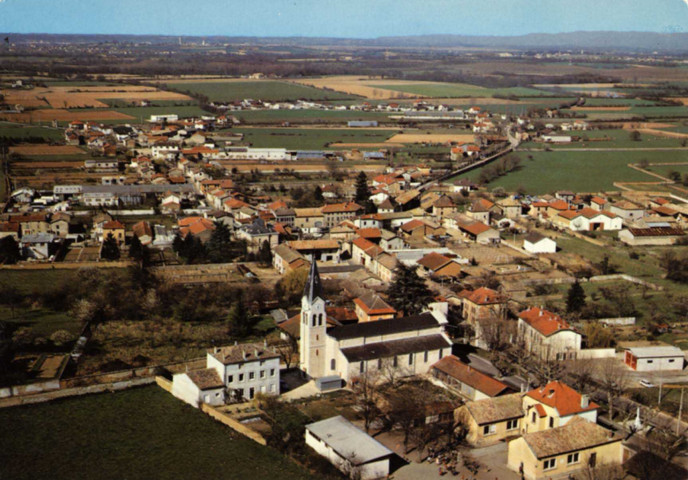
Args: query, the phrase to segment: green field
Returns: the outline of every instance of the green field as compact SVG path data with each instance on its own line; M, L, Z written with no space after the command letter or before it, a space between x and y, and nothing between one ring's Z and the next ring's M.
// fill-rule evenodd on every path
M48 337L57 330L66 330L74 334L78 334L82 326L82 322L75 320L68 312L57 312L49 309L41 308L29 308L23 307L15 309L14 314L9 307L0 306L0 318L9 323L17 327L30 327L33 333L37 336Z
M278 452L241 436L156 386L152 386L113 393L91 395L32 406L0 409L0 478L16 480L29 479L101 479L197 479L201 480L225 478L240 479L309 479L314 477Z
M326 148L328 143L376 143L383 142L399 131L395 130L335 129L297 129L281 128L277 129L261 128L233 128L233 132L244 133L244 139L241 143L246 145L250 144L254 147L265 148L281 148L305 150L318 150Z
M618 189L612 185L616 181L655 181L655 178L628 167L628 163L639 163L642 158L648 158L651 162L657 158L663 158L667 161L680 161L687 153L680 151L646 152L517 152L522 161L518 169L489 183L488 188L502 187L508 191L515 191L521 186L530 194L543 194L565 189L580 192L593 192ZM475 180L479 178L482 167L459 176ZM532 156L532 160L527 157Z
M308 100L343 100L356 98L348 94L324 90L306 86L277 81L265 81L220 82L176 83L172 82L167 84L169 88L186 93L205 95L210 101L225 102L247 99L270 101L283 101L303 99Z
M13 270L4 269L0 271L0 283L12 285L25 294L30 294L35 290L44 290L58 285L64 282L69 282L75 278L79 274L78 270L41 269Z
M6 137L20 140L30 137L40 137L50 141L59 141L65 139L62 130L52 128L35 126L24 126L8 122L0 122L0 137Z
M522 143L521 148L528 149L532 148L537 149L543 149L548 148L556 150L561 149L594 148L592 149L602 148L603 149L610 148L677 148L681 147L681 139L673 138L663 137L642 133L640 141L634 141L630 139L630 130L613 129L615 130L594 130L584 131L562 132L562 135L569 135L581 137L582 141L558 144L547 144L532 142ZM648 152L648 156L653 156L661 155L660 153ZM688 149L686 153L688 156Z
M605 110L588 111L582 110L575 112L584 114L591 119L623 118L642 117L650 119L663 118L671 118L688 117L688 106L648 106L634 105L628 110L623 111Z
M339 123L357 120L368 120L389 121L389 113L375 112L328 110L313 110L301 109L299 110L252 110L229 112L242 122L251 124L292 122L299 123Z
M150 108L159 107L178 106L182 106L197 105L198 102L195 100L155 100L150 102L149 107L137 107L140 108ZM121 108L130 108L134 106L134 102L125 101L120 99L106 99L98 99L101 101L112 107Z
M688 174L688 152L683 160L687 163L683 165L659 165L646 167L645 170L651 171L659 174L666 177L672 172L679 172L683 176Z
M424 83L403 85L397 84L387 84L382 83L370 85L377 87L390 90L412 94L427 97L447 98L454 97L491 97L495 95L504 96L516 96L520 97L531 96L546 96L548 92L536 89L524 87L496 88L488 88L467 84L438 83L422 84Z

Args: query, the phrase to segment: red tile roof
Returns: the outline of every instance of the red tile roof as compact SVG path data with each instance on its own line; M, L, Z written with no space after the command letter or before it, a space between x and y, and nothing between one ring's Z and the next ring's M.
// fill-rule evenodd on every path
M445 256L435 252L432 252L427 254L417 261L417 263L430 270L435 271L453 260Z
M411 232L416 229L425 226L425 223L420 220L416 219L414 219L407 222L400 227L402 231L406 232L407 233Z
M460 295L473 303L480 305L486 305L502 303L505 301L504 297L496 291L485 287L481 287L473 291L464 290Z
M465 231L471 234L476 236L489 230L491 230L489 226L481 222L473 222L475 223L461 225L460 228Z
M553 381L542 387L530 391L526 393L527 396L543 404L556 409L560 417L581 413L598 409L599 405L591 401L585 409L581 405L581 394L565 384L558 381Z
M125 229L125 226L120 222L116 220L112 220L114 221L109 221L104 223L102 227L104 229Z
M323 214L328 213L353 213L362 210L364 208L354 202L345 202L347 203L332 204L324 206L322 209Z
M567 322L558 315L552 312L536 307L532 307L519 313L519 317L542 334L548 336L553 334L561 330L573 330Z
M430 368L437 370L491 397L496 397L510 388L505 384L465 364L452 354L444 357Z

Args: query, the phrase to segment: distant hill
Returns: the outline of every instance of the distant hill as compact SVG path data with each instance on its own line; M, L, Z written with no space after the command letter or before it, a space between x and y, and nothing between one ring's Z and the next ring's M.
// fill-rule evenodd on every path
M530 34L518 36L478 36L456 35L392 36L370 39L309 37L248 37L226 36L181 36L183 43L195 42L199 43L203 40L210 45L220 43L263 45L311 46L315 45L348 47L415 47L419 48L436 47L450 48L455 47L476 48L497 50L502 49L535 50L546 51L551 50L584 49L590 51L608 51L612 50L646 52L688 52L688 33L622 32L593 31L550 34ZM82 43L105 42L167 44L179 43L179 36L140 35L86 35L64 34L24 34L0 33L1 37L9 36L12 42L44 41L61 43Z

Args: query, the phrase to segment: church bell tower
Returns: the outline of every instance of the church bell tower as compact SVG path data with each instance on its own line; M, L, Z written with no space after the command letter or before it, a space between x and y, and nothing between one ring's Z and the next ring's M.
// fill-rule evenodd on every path
M326 333L327 323L326 304L323 297L321 280L319 275L315 258L313 257L309 274L302 299L300 325L300 368L312 378L318 378L325 375L326 356Z

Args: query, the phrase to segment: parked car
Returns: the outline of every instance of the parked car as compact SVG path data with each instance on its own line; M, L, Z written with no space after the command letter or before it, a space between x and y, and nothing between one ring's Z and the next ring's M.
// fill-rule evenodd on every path
M651 388L655 386L655 385L648 380L646 379L641 379L639 382L641 386L648 388Z

